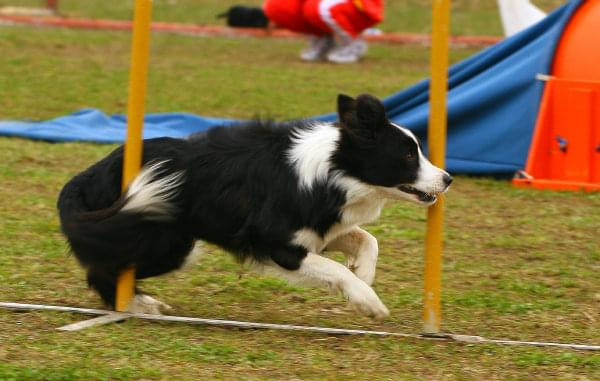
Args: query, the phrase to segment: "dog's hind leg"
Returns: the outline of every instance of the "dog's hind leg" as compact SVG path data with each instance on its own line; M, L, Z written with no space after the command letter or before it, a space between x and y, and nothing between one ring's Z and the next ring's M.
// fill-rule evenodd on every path
M136 294L129 308L129 312L139 313L156 314L160 314L167 311L172 310L172 307L150 296L143 293L136 289ZM183 255L184 259L182 264L180 265L176 263L162 267L153 267L151 272L148 268L145 272L140 272L138 278L163 274L178 268L190 268L198 262L202 254L202 241L196 241L192 249L187 251L187 254ZM186 252L185 249L179 252Z
M381 301L372 288L360 279L345 266L337 262L314 253L308 253L300 263L298 270L287 270L273 262L262 263L257 265L261 271L267 275L277 276L286 280L293 284L305 286L315 286L328 287L335 291L340 291L347 299L352 307L365 315L379 319L383 319L389 315L389 311Z
M378 244L376 238L366 231L356 226L352 231L338 237L328 244L325 251L340 251L347 257L347 267L356 274L356 276L369 285L372 285L374 280L378 255Z
M193 248L185 258L181 269L190 269L198 263L202 257L204 253L203 248L203 241L197 240L194 244Z
M159 315L163 312L171 310L173 308L168 305L148 295L141 293L136 289L136 293L133 299L129 305L127 309L129 312L136 313L150 314Z
M163 226L147 236L136 248L136 252L132 252L129 258L135 268L136 279L142 279L167 273L182 267L193 251L194 245L194 239L190 235L180 232L176 229ZM117 279L121 271L127 266L123 263L111 266L87 265L87 272L88 285L97 292L108 307L115 308L115 298ZM128 311L136 313L159 314L163 311L172 309L168 305L142 292L136 287L134 297L129 306Z
M200 251L200 244L194 245L195 240L189 234L179 231L175 228L165 226L161 231L157 232L144 248L143 254L135 259L136 273L136 279L142 279L165 274L191 264L193 257L198 256ZM128 308L129 312L152 314L161 314L172 309L170 306L142 292L136 288L135 296Z
M104 303L114 310L116 301L116 286L119 271L115 269L107 270L108 269L88 268L87 279L89 287L97 291ZM128 308L129 312L137 313L160 314L162 310L169 310L169 306L149 296L142 293L136 287L135 295Z
M111 308L115 309L116 287L118 273L118 269L103 269L95 267L89 267L87 270L87 282L89 287L93 289L98 293L105 304Z

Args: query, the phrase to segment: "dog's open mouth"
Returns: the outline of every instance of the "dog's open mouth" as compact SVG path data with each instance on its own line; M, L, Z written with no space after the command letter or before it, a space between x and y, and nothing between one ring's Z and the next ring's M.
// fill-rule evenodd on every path
M406 193L413 194L417 196L419 200L423 202L428 203L434 202L437 198L435 194L431 194L429 193L423 192L413 187L406 185L402 185L398 187L398 189Z

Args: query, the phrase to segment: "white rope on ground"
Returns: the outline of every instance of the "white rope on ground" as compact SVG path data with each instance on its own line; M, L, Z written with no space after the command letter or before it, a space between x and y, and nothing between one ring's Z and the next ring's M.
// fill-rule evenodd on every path
M531 346L594 351L600 351L600 345L573 344L563 343L490 339L478 336L450 334L430 335L412 334L392 332L334 328L280 324L247 322L227 320L198 318L164 315L117 313L113 311L96 309L62 306L0 302L0 307L13 310L39 310L78 313L92 315L111 315L101 321L112 322L129 318L136 318L154 321L179 322L183 323L227 327L233 327L243 329L265 329L310 332L337 335L363 335L383 337L399 337L430 340L445 340L473 344L490 344ZM63 330L74 330L79 326L88 326L80 322L59 328ZM66 328L71 326L75 329Z

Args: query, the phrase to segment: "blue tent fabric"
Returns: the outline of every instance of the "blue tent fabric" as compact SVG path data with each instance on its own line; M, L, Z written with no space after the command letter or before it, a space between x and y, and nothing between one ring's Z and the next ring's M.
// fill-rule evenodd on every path
M536 75L549 73L557 44L567 23L584 0L573 0L552 13L535 25L451 67L448 74L448 127L446 165L450 172L474 174L511 174L525 166L544 85L536 79ZM425 80L384 100L390 119L410 129L425 142L426 141L429 110L429 81ZM334 119L334 115L330 114L322 117L326 120Z
M447 167L451 173L486 174L510 174L524 167L530 145L544 84L536 80L536 74L549 72L556 47L565 25L584 0L573 0L552 13L535 25L449 68ZM106 143L124 141L127 119L122 115L108 116L95 109L85 109L75 113L48 121L36 122L22 122L8 121L0 122L0 135L16 136L53 141L89 141ZM429 80L426 80L386 98L384 102L391 120L409 128L426 142L428 113ZM181 137L219 125L232 122L232 119L212 118L183 113L148 114L144 121L144 138L164 136ZM335 120L335 114L326 114L312 118L318 120Z
M90 108L81 110L71 114L47 121L37 122L26 122L16 121L0 122L0 135L22 137L33 139L59 142L78 141L83 141L103 143L121 143L125 140L127 119L125 115L119 114L109 116L99 110ZM186 137L193 133L203 131L218 125L235 123L234 119L215 118L199 116L188 113L157 113L144 116L143 137L147 139L167 136L181 138Z

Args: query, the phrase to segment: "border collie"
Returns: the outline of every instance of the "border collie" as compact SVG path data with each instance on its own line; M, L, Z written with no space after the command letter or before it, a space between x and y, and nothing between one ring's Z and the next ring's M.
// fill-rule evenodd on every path
M358 226L373 221L378 217L386 199L406 199L426 206L434 203L438 194L446 191L453 179L447 172L432 165L423 154L419 142L410 131L388 121L382 102L371 95L360 95L356 99L340 94L337 99L339 123L307 121L276 123L255 121L244 124L218 127L186 139L158 138L144 141L143 168L125 192L121 194L123 147L119 148L69 181L61 191L58 201L61 227L76 258L87 271L87 282L108 306L114 307L117 275L126 268L134 265L137 279L160 275L179 268L188 260L197 240L213 243L231 253L241 262L252 263L258 270L296 284L327 287L342 294L354 308L365 315L380 319L389 315L388 310L370 286L374 280L378 249L376 238ZM133 312L160 313L167 305L137 290L129 309ZM342 251L347 258L347 267L321 255L330 250Z

